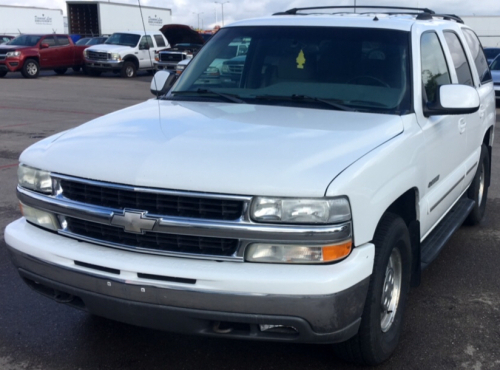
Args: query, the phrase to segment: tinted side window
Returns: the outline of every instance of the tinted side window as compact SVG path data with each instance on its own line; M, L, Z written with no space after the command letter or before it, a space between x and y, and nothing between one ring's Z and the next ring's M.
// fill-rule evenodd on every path
M444 54L437 34L432 32L427 32L422 35L421 40L421 48L422 80L427 98L427 100L431 102L435 100L436 92L439 86L451 83L450 77Z
M53 37L54 36L48 36L44 38L41 43L44 44L48 44L50 48L51 47L54 47L56 45L55 40Z
M492 77L489 69L487 61L480 43L478 38L474 32L468 29L463 29L464 35L467 43L470 49L474 59L475 64L481 83L491 81Z
M154 35L155 40L158 47L165 47L166 45L162 36L160 35Z
M471 72L469 64L466 57L465 52L461 43L457 35L453 32L445 32L444 34L446 42L449 48L457 75L458 83L471 86L475 86L474 85Z
M69 40L67 36L56 36L59 46L69 45L70 44Z
M147 46L152 47L153 47L153 43L151 37L149 36L143 36L140 43L139 48L142 49L146 48Z

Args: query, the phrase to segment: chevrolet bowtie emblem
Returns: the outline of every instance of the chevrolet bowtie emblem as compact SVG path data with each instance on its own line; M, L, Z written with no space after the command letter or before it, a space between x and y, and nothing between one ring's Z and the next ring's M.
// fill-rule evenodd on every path
M157 219L153 218L149 218L146 216L147 212L125 210L122 214L113 214L112 218L110 223L115 226L119 226L123 228L127 232L140 234L144 234L145 231L152 231L156 224Z

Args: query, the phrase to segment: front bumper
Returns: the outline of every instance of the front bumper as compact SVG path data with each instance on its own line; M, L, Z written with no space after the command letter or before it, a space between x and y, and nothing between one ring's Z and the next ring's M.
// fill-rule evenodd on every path
M162 70L175 71L177 66L178 62L159 62L155 61L154 64L155 70L158 70L156 71Z
M18 57L11 57L1 60L0 61L0 71L14 72L17 71L21 70L22 66L22 60Z
M123 61L105 60L95 60L85 59L85 64L86 68L98 71L106 71L121 70L122 67L124 63Z
M149 255L112 249L74 240L39 229L20 219L9 225L5 232L5 239L13 261L26 283L39 292L61 302L83 309L94 314L136 325L177 332L254 339L328 343L346 340L357 332L367 292L374 251L372 244L356 248L347 259L337 264L325 266L293 266L193 260ZM291 329L283 332L259 331L259 325L281 325ZM218 322L223 322L226 328L222 334Z

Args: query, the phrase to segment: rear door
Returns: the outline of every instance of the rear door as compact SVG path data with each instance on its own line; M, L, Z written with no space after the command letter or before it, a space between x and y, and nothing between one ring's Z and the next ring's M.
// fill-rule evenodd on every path
M67 35L57 35L56 38L58 51L59 55L59 59L54 62L59 66L74 66L74 48L71 44Z
M152 38L148 35L144 35L141 39L139 43L139 48L138 53L139 63L140 69L153 69L154 52L155 48Z

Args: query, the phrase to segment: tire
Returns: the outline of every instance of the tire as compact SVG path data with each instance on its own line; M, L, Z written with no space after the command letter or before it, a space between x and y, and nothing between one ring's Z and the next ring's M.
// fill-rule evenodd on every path
M57 68L59 69L54 69L54 72L59 75L62 75L66 73L67 72L67 68Z
M387 212L382 218L377 228L373 242L375 246L375 255L374 266L359 330L354 337L345 342L334 345L335 354L344 360L362 365L368 365L372 366L380 364L390 358L397 346L402 328L403 316L410 287L412 259L411 244L408 228L403 220L398 216ZM397 289L399 285L399 298ZM388 302L385 306L384 301Z
M89 69L87 69L88 75L95 77L99 77L100 76L102 72L100 71Z
M134 63L130 62L125 62L120 72L121 76L127 78L132 78L136 76L137 70L137 69Z
M2 78L6 76L8 72L9 71L0 71L0 78Z
M477 225L483 220L486 208L489 181L490 177L490 160L488 147L484 144L482 144L480 157L474 178L467 192L467 197L475 201L474 207L464 223L468 225Z
M24 78L37 78L39 74L40 70L39 63L34 59L27 59L24 63L21 72Z
M80 72L81 68L81 66L74 66L76 67L72 67L72 70L75 72Z

